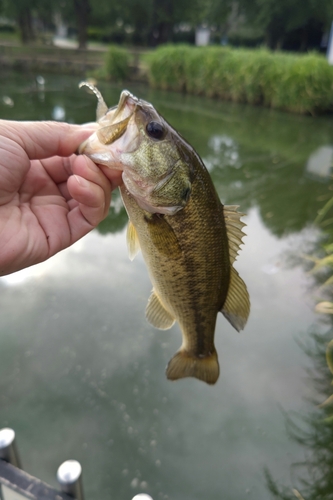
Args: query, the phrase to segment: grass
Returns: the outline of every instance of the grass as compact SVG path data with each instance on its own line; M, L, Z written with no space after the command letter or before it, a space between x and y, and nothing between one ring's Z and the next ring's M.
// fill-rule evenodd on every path
M0 31L0 44L1 42L14 43L19 43L20 41L19 36L17 32L4 32Z
M282 53L274 53L264 49L235 49L227 47L193 47L186 45L167 45L157 49L149 55L148 59L150 84L156 88L167 89L235 101L261 105L303 114L316 114L333 110L333 67L329 66L324 56L313 53L301 55Z

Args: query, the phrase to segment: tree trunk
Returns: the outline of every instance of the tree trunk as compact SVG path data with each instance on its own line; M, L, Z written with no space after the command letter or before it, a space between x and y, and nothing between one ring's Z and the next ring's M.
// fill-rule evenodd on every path
M271 34L270 29L267 29L265 33L264 42L264 44L266 47L271 49L272 47L272 38Z
M83 50L86 49L87 41L87 36L88 22L89 14L91 10L89 0L74 0L74 7L76 19L76 23L78 35L79 49Z
M308 31L308 27L306 26L307 27L303 27L301 31L300 44L300 49L298 49L302 52L305 52L308 46L308 37L309 33Z
M150 45L155 46L164 43L169 42L171 39L173 24L173 13L172 0L154 0L153 3L152 26L150 37Z
M158 28L159 36L158 40L158 44L166 43L170 41L171 41L172 28L172 24L171 23L166 21L167 22L163 22L159 23Z
M284 36L281 36L276 40L275 45L275 50L281 50L283 46L284 40Z
M18 21L21 42L24 44L31 42L35 39L34 33L32 25L32 18L30 8L26 7L19 13L17 21Z

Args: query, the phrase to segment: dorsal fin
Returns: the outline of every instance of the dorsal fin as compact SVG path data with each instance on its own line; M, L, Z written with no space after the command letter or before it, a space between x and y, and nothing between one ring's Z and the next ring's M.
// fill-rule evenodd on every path
M232 265L236 259L242 242L242 238L245 234L242 229L246 224L239 219L246 214L241 213L237 211L238 205L227 206L229 205L223 206L223 210L227 233L229 245L229 250L230 264Z
M246 225L240 219L244 214L237 211L238 206L234 205L232 206L224 206L223 209L229 246L230 270L230 281L227 296L221 311L235 329L239 331L244 328L248 318L250 310L250 304L249 295L245 284L233 266L238 254L242 242L242 238L245 234L241 229Z

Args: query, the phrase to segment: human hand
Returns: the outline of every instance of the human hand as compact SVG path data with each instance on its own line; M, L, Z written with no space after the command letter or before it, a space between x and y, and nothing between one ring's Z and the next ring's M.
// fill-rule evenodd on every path
M108 213L112 189L121 184L121 172L98 167L86 156L78 156L74 154L80 144L92 134L95 129L84 126L53 122L20 122L0 120L0 276L14 272L45 260L74 243L94 228Z

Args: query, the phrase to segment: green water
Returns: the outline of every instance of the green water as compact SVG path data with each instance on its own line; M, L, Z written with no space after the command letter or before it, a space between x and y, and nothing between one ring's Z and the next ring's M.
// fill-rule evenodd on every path
M182 342L178 325L167 331L156 330L145 321L144 311L151 287L141 254L131 263L128 258L125 239L126 215L116 194L108 219L96 230L72 247L44 263L0 280L0 427L9 426L15 429L23 465L26 471L54 485L56 468L66 459L74 458L81 461L86 498L90 500L130 499L138 492L147 492L156 500L239 500L245 498L262 500L270 498L264 474L265 466L280 484L297 487L297 476L292 464L303 459L305 450L286 433L286 415L295 412L305 416L314 409L315 388L305 369L313 367L313 361L299 345L306 344L309 350L317 348L310 333L327 331L330 325L322 326L314 312L316 286L303 265L302 255L320 245L321 232L311 225L318 210L331 195L332 180L309 171L309 157L332 145L333 121L331 117L302 117L241 105L154 91L142 86L129 85L129 90L152 103L175 128L194 146L209 168L223 204L238 204L247 215L245 243L236 265L250 292L252 307L250 319L244 332L237 334L222 316L218 318L216 336L221 372L217 386L210 387L194 379L186 379L173 383L166 380L164 372L166 364ZM75 123L91 121L95 118L95 98L77 87L78 78L45 75L45 90L37 89L34 74L1 74L0 85L0 117L19 120L62 119ZM117 103L121 87L103 83L99 86L109 106ZM13 106L4 103L3 96L11 97Z

